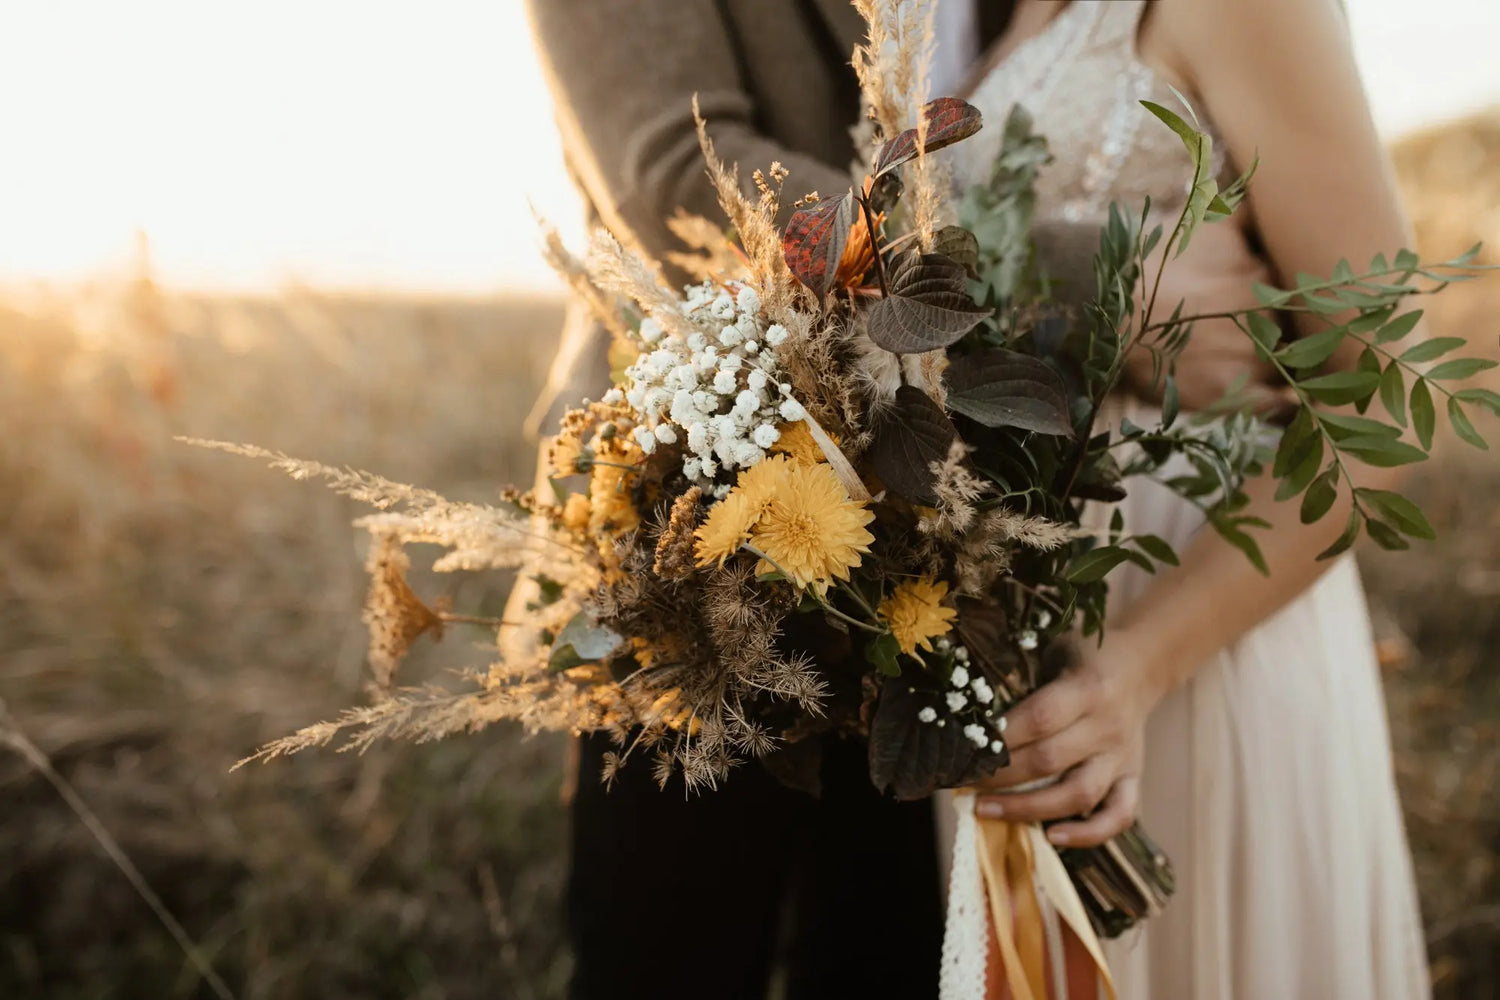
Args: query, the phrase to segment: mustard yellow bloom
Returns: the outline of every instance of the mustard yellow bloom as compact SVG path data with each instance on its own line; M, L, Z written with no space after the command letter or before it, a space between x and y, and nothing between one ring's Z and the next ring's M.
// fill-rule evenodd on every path
M801 464L813 465L826 461L826 457L814 438L805 420L800 420L781 425L780 436L771 449L773 453L784 454Z
M775 497L783 494L788 487L788 475L795 465L787 456L773 455L765 458L755 465L739 473L734 491L743 494L748 504L757 511L757 517Z
M913 656L918 649L932 650L931 640L951 632L956 610L941 603L949 591L947 582L922 579L902 582L879 606L879 613L889 626L902 651Z
M644 454L631 443L618 437L601 442L595 457L603 464L596 464L591 471L589 495L591 505L590 530L604 542L611 536L615 537L638 526L641 518L632 501L630 488L635 478L635 473L628 468L644 460Z
M791 465L752 532L752 542L798 586L824 590L835 579L848 580L850 569L858 566L874 538L864 527L875 517L863 504L850 500L833 469L826 465Z
M710 509L703 522L695 532L696 539L695 552L697 564L702 567L716 562L720 567L750 536L750 530L759 518L762 508L751 504L744 493L737 489L732 491Z
M588 496L580 493L569 494L562 511L562 522L568 528L581 533L588 529L591 515L591 506Z

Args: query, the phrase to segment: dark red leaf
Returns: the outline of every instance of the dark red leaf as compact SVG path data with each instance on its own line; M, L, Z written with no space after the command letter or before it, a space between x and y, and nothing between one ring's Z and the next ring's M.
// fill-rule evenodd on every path
M869 762L872 782L882 791L890 790L899 801L924 799L938 789L966 784L1003 766L1007 753L994 754L978 748L963 734L960 722L949 718L944 726L921 722L917 714L926 706L938 709L941 718L948 715L937 690L915 687L906 678L890 678L884 682L870 729Z
M927 121L925 151L931 153L975 134L982 127L982 116L977 108L957 98L945 97L930 102L922 109ZM873 172L877 177L914 158L917 154L917 129L913 128L901 133L886 143L877 154Z
M866 455L880 479L893 491L916 502L931 505L938 501L933 489L935 477L931 465L946 459L957 433L954 426L940 406L923 392L911 386L903 386L898 389L894 404L882 413L874 428L874 437Z
M949 389L947 402L949 409L991 428L1014 427L1041 433L1072 437L1073 431L1065 386L1060 376L1038 358L1005 349L995 349L955 359L945 374Z
M923 254L909 250L896 255L888 270L886 295L871 308L868 315L868 335L878 346L899 354L920 353L950 346L989 315L989 311L975 304L967 292L967 272L962 264L941 254Z
M825 198L796 212L791 218L783 236L783 252L785 261L794 275L821 299L831 290L843 252L859 210L858 204L851 191L835 197Z

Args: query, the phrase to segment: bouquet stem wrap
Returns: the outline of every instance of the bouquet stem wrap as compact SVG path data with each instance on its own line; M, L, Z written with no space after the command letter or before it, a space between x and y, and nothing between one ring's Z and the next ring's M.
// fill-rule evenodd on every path
M1038 826L977 817L973 791L959 791L953 798L957 816L940 987L940 1000L1093 1000L1100 995L1114 1000L1115 991L1100 944L1084 906L1058 854Z

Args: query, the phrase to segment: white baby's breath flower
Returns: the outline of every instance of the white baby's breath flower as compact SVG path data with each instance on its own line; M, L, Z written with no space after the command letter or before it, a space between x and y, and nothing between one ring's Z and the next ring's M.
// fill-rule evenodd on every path
M712 478L718 473L718 465L710 457L702 457L700 460L700 470L703 478Z
M708 446L708 429L702 422L695 422L687 426L687 441L688 447L692 452L701 454Z
M934 708L930 706L922 708L917 715L920 722L927 723L931 723L935 721L937 716Z
M754 429L752 440L761 448L769 448L776 443L780 436L780 432L774 427L768 424L762 424Z
M1000 740L997 739L992 741L989 745L990 752L994 754L998 754L1002 752L1004 748L1004 743Z
M807 415L802 405L794 399L786 399L780 405L778 411L783 420L793 422L804 420Z
M718 359L718 365L720 369L725 370L736 371L740 369L744 363L742 358L739 355L731 353L723 356Z
M735 306L734 302L727 293L721 293L712 303L709 308L712 315L721 320L729 320L734 318L735 312Z
M643 426L639 426L634 429L633 435L637 443L647 455L654 453L657 443L655 435L649 428Z
M1053 619L1051 613L1045 609L1041 609L1037 612L1036 619L1037 626L1042 629L1049 627Z
M696 331L688 335L686 342L689 349L695 352L700 351L706 346L707 342L705 335L700 332Z
M772 324L765 332L764 339L767 345L771 347L775 347L779 346L787 339L788 331L781 324Z
M993 690L988 683L983 677L975 677L971 684L971 689L974 693L975 699L982 704L989 704L993 702L994 696Z
M752 442L742 441L737 445L735 457L738 465L744 468L748 468L762 461L765 457L765 451Z
M723 395L734 393L737 387L736 375L733 371L721 369L715 376L712 384L715 391Z
M668 423L663 423L656 426L654 433L656 438L660 443L669 445L677 442L677 435L676 431L672 425Z
M964 727L963 734L978 747L984 748L989 742L989 735L983 726L978 724L971 724Z
M1037 633L1032 630L1026 630L1021 632L1018 638L1018 645L1024 650L1034 650L1038 647L1039 641Z
M744 336L735 325L731 324L724 327L719 333L718 338L721 344L727 347L733 347L743 342Z
M626 399L629 405L636 410L640 410L644 403L645 393L645 389L638 385L630 388L626 393Z
M951 712L959 712L968 705L968 698L963 692L957 691L951 691L946 694L946 702Z
M960 688L966 687L969 683L970 678L967 670L961 666L955 666L952 671L950 681L953 687Z
M750 390L759 393L765 388L768 382L768 378L764 372L758 369L752 369L747 376L747 385Z
M721 499L727 495L730 491L731 487L725 483L714 487L712 491L713 496L717 499Z
M683 473L688 479L693 480L700 478L701 474L701 465L699 459L690 457L684 460L682 468Z
M739 311L743 313L753 315L759 312L761 305L760 297L754 288L745 286L740 289L736 298L736 304Z
M956 659L961 663L967 664L970 658L970 654L966 647L960 646L955 648L954 653Z
M651 344L656 343L662 337L662 330L657 321L649 317L642 320L639 329L639 334L644 343Z
M747 339L743 346L743 350L750 355L754 355L758 353L760 344L754 339Z
M625 401L625 394L618 388L612 388L604 394L602 400L605 404L616 406Z

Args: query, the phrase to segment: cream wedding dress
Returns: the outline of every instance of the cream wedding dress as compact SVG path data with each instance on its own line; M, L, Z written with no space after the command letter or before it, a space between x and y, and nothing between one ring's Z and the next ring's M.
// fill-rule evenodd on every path
M1106 948L1120 1000L1414 1000L1430 995L1413 876L1393 778L1385 711L1364 598L1355 563L1347 556L1290 606L1217 655L1157 708L1148 725L1140 818L1174 863L1179 889L1164 913ZM969 99L982 110L987 125L977 136L951 149L951 164L960 185L985 180L999 148L1003 122L1015 101L1027 108L1055 156L1038 183L1038 230L1096 234L1112 201L1137 212L1148 195L1170 221L1182 204L1190 166L1179 140L1138 105L1143 97L1171 107L1178 103L1168 87L1134 52L1143 0L1077 0L982 78ZM1150 483L1135 482L1124 505L1129 531L1158 533L1180 548L1202 525L1194 507ZM1150 579L1129 564L1110 577L1112 601L1129 602ZM1088 254L1074 251L1053 264L1054 275L1093 287ZM1134 404L1123 404L1137 423L1150 426L1155 415Z

